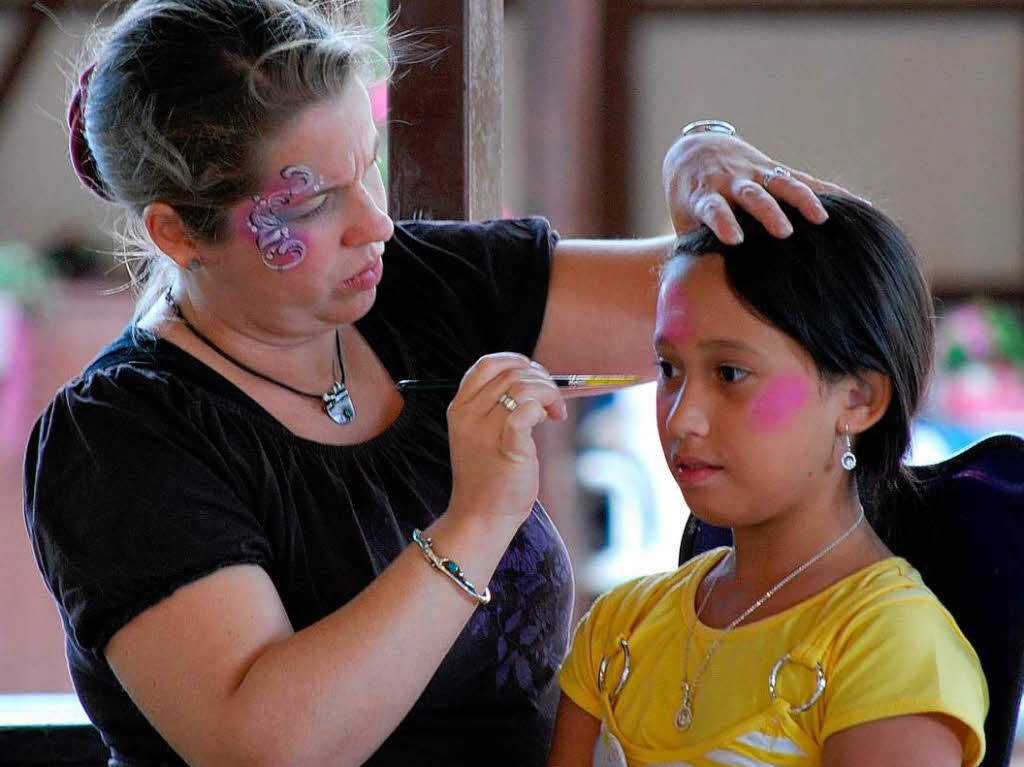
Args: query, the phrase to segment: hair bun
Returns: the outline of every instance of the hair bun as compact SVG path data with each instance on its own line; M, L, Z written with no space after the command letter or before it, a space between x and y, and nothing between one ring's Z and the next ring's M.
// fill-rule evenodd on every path
M81 183L87 188L101 198L108 201L112 200L102 184L94 157L89 147L85 134L84 108L88 83L97 63L93 62L80 75L78 84L70 103L67 116L67 123L70 130L69 139L69 152L71 163Z

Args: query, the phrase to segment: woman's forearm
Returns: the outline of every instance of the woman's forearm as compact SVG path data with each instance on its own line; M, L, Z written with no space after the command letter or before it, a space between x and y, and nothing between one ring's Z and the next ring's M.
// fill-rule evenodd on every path
M251 666L232 697L237 713L249 720L250 737L264 741L268 764L360 764L373 753L402 720L422 692L475 609L476 603L443 574L432 569L416 546L411 546L359 595L341 609L291 637L268 648ZM468 580L482 589L490 579L516 528L484 530L483 523L444 517L425 533L433 537L438 551L461 564Z
M558 242L552 262L550 287L542 330L534 356L554 373L618 373L639 375L643 381L653 378L654 370L651 347L658 271L675 240L670 236L635 240L566 240Z
M162 735L192 765L358 765L370 756L396 727L417 700L476 607L476 603L443 574L433 570L413 544L349 603L303 630L293 633L267 574L253 566L228 568L182 589L129 623L108 645L107 656L124 687ZM446 513L424 533L434 539L435 551L458 562L470 582L483 589L519 525L509 520Z

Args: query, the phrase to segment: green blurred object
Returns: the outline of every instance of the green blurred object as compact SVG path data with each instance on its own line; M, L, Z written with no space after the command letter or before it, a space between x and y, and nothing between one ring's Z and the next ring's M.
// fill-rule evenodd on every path
M998 304L984 298L977 298L956 308L940 324L938 336L940 358L944 371L957 372L974 363L1005 363L1024 369L1024 324L1016 311L1008 305Z
M39 311L51 290L55 275L43 259L38 257L25 243L15 242L0 244L0 295L12 298L29 314Z

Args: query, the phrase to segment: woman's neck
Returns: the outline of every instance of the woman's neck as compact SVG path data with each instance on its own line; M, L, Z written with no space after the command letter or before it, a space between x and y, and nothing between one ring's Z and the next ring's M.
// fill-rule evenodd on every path
M238 314L218 312L214 307L178 293L173 288L140 320L139 325L154 332L188 351L219 371L225 368L251 369L271 379L308 392L324 391L340 374L335 345L336 327L315 327L301 332L283 331ZM346 365L346 376L352 372ZM339 330L344 336L346 328Z

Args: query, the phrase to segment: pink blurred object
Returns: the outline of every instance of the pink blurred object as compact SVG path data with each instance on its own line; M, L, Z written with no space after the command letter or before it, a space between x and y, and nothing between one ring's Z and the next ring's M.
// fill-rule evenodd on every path
M1024 332L1018 312L1009 306L983 297L978 297L951 309L936 325L936 366L935 377L929 394L927 408L931 417L972 428L1006 430L1024 430Z
M388 105L387 80L369 85L368 92L370 97L372 117L375 123L379 125L385 123L387 119Z
M1004 363L975 364L968 366L935 382L934 404L946 418L971 427L1002 429L1021 429L1024 425L1024 373L1017 367Z
M31 357L31 332L22 310L13 299L0 295L0 459L20 455L26 441L32 420L30 409Z

